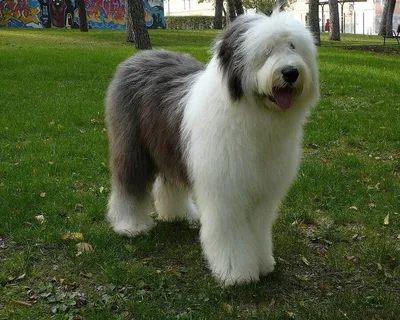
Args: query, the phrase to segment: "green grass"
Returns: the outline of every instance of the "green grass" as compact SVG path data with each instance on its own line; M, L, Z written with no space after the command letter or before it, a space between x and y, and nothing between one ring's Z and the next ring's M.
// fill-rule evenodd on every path
M88 34L67 30L42 30L0 29L0 319L65 319L79 315L85 319L290 319L395 319L400 312L399 294L400 258L400 93L398 86L400 67L394 44L392 54L379 54L363 51L349 51L339 46L355 44L382 44L381 37L344 35L341 44L328 42L323 35L323 45L319 50L322 99L312 114L306 127L304 141L304 159L297 179L283 204L274 231L276 271L256 284L225 289L218 286L205 266L198 239L198 230L182 222L158 224L148 236L128 239L115 235L103 219L109 187L106 138L103 119L103 100L106 87L117 64L134 52L125 42L123 32L89 30ZM216 31L151 31L153 46L190 53L202 61L207 61L209 48ZM76 240L63 240L62 236L69 232L82 232L84 242L92 244L94 251L77 255ZM36 217L43 214L45 222L40 225ZM384 226L384 218L389 214L389 225Z

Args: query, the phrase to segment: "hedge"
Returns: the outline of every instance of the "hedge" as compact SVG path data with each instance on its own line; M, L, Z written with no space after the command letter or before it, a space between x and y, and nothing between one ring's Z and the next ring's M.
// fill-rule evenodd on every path
M166 19L168 29L213 29L214 25L214 16L167 16ZM223 28L225 25L225 19L223 18L223 24Z

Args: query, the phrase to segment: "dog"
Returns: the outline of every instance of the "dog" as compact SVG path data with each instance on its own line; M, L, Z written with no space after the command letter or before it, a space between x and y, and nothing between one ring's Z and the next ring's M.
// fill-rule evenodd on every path
M107 217L115 232L132 237L149 231L155 223L150 215L154 205L159 219L168 220L197 217L200 221L200 237L203 251L213 275L226 286L260 280L260 276L272 272L275 264L272 246L272 226L281 202L295 177L301 158L302 128L311 109L319 100L319 78L316 59L316 50L311 32L283 11L269 17L257 14L240 16L219 35L213 44L211 61L205 66L189 55L160 50L144 51L127 59L119 65L106 93L106 122L109 141L110 169L112 178Z

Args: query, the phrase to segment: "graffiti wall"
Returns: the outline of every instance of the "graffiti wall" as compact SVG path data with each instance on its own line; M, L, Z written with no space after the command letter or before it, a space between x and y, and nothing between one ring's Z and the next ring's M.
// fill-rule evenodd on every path
M76 4L76 0L0 0L0 27L23 27L46 28L52 27L63 28L75 28L79 27L79 21L78 10ZM125 0L85 0L85 4L89 28L125 29ZM166 22L164 12L163 0L144 0L144 14L147 28L166 28Z

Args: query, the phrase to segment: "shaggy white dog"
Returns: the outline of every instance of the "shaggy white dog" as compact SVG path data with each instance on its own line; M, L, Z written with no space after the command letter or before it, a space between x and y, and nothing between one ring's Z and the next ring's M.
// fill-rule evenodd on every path
M149 215L153 209L153 194L157 213L160 218L168 220L198 214L201 225L201 243L210 268L215 276L226 285L257 280L274 269L271 234L272 225L281 201L295 176L301 156L302 128L310 108L316 104L319 96L319 89L315 47L310 32L286 13L275 13L270 17L255 15L239 16L214 42L212 60L205 67L190 56L160 50L142 52L121 63L109 87L106 102L106 116L109 138L112 185L107 217L115 232L129 236L135 236L149 230L154 223ZM199 212L190 199L191 194Z

